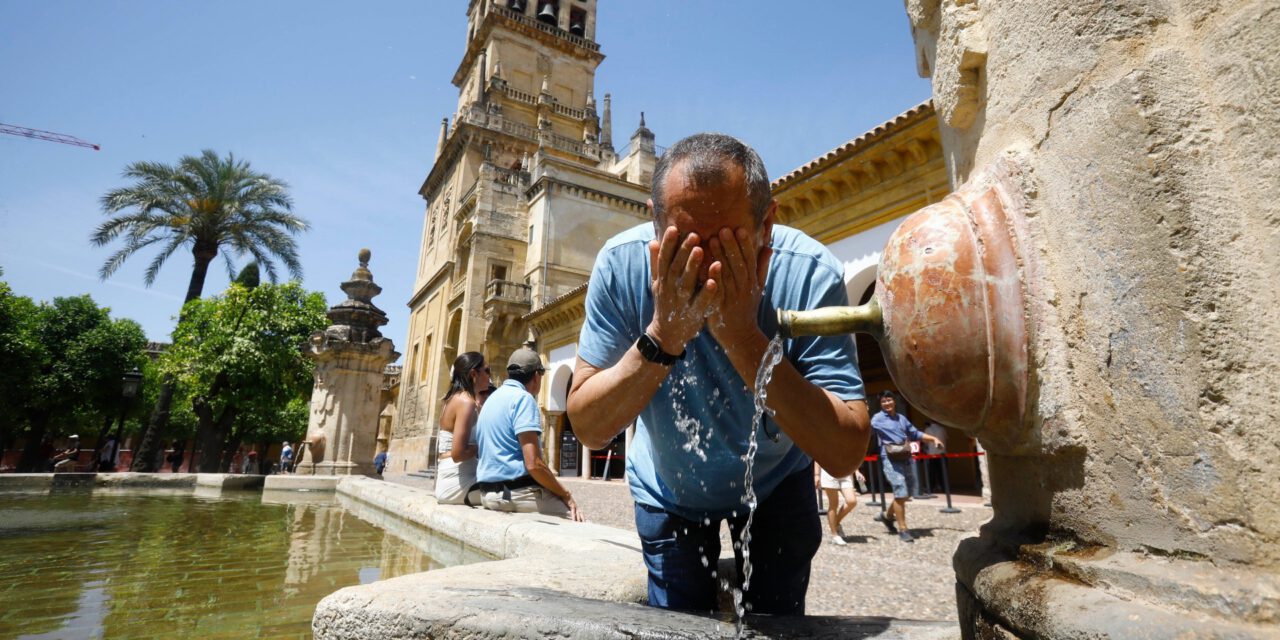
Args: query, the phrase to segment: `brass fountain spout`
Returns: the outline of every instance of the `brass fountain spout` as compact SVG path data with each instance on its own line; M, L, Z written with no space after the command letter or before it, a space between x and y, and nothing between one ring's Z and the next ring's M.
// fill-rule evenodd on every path
M878 340L883 337L883 319L882 310L876 297L872 297L866 304L854 307L847 306L827 307L806 311L781 310L777 311L779 330L783 338L792 338L798 336L826 336L859 333L868 334Z

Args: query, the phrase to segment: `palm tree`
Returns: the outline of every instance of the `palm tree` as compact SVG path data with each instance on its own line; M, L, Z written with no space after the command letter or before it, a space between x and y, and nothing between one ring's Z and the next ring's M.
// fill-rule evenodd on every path
M221 159L213 150L204 150L200 156L183 156L176 165L140 161L127 166L122 177L136 181L132 185L110 191L101 198L102 211L112 217L97 228L90 238L94 246L104 246L122 238L124 245L108 258L99 272L104 281L136 252L155 245L160 248L145 272L145 284L151 286L166 260L181 248L189 248L195 260L184 304L201 296L209 265L221 251L230 277L235 277L232 255L251 255L273 283L277 281L276 259L283 263L293 277L300 278L302 271L294 236L309 228L305 220L293 214L287 184L264 173L253 171L247 161L237 160L231 153ZM140 448L130 468L134 471L152 471L160 434L167 428L175 381L166 375Z

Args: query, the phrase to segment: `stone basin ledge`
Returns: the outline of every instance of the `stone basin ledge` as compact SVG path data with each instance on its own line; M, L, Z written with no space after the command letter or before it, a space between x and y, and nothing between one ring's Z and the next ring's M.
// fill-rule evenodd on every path
M190 489L198 487L220 489L256 489L262 487L265 476L244 474L180 473L147 473L119 472L99 473L74 473L0 474L0 491L47 491L55 488L128 489L142 488L151 489Z
M313 633L318 640L428 638L522 638L653 639L733 638L735 629L733 622L646 607L646 576L636 533L588 523L577 523L535 514L507 514L453 505L438 505L426 490L360 477L347 477L338 482L337 493L374 506L499 559L493 561L452 567L341 589L320 601L313 619ZM747 638L959 638L959 629L954 623L906 621L875 617L826 617L787 618L749 617Z

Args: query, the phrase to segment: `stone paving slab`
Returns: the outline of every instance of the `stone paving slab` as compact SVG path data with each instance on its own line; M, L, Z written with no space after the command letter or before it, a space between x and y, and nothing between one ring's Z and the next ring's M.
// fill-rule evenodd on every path
M823 616L883 616L892 618L958 621L952 557L961 540L977 533L979 526L991 518L992 512L977 496L954 496L953 503L961 512L954 514L940 513L946 502L941 498L910 501L907 519L918 541L904 544L873 517L880 513L879 507L871 507L869 495L858 495L859 505L843 522L845 546L832 544L824 515L820 517L825 539L813 562L806 607L807 614ZM572 492L589 521L634 531L634 504L625 480L608 481L561 477L560 481ZM726 528L722 532L722 557L732 555Z

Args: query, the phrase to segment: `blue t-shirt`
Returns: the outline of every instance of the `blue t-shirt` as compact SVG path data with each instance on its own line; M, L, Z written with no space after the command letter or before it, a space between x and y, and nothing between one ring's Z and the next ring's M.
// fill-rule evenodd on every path
M485 402L477 419L475 430L478 449L477 482L497 482L511 480L527 474L518 435L527 432L541 433L541 418L535 398L518 381L506 380Z
M686 345L687 356L675 364L649 404L641 411L627 457L628 481L635 501L691 519L726 516L743 508L745 460L754 409L754 392L738 373L709 332L705 329ZM654 238L654 225L646 222L609 240L598 255L589 283L577 355L595 367L606 368L616 364L649 325L654 312L650 283L648 242ZM777 334L776 310L848 305L842 266L820 243L791 228L774 225L772 242L773 252L757 322L767 337ZM784 341L784 356L812 383L847 401L865 398L852 336L828 337L802 337ZM766 416L766 428L757 433L758 449L754 465L754 484L758 499L765 500L785 477L807 467L812 461ZM779 434L776 444L766 434Z
M886 412L882 411L875 414L871 420L871 425L880 442L880 456L886 457L884 444L902 444L908 441L920 441L924 435L904 416L900 413L895 413L895 417L890 417Z

